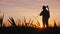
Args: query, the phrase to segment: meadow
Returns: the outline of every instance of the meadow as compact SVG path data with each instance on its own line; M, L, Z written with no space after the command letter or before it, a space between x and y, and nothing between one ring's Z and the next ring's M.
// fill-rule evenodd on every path
M33 24L34 20L29 19L28 22L27 22L26 18L24 17L24 20L22 22L21 19L19 21L20 24L16 25L15 20L13 19L13 17L9 17L9 19L8 20L11 25L11 26L7 27L4 25L2 26L2 23L3 23L4 13L2 17L0 17L0 32L5 32L5 33L11 32L11 33L20 33L20 34L23 34L24 33L24 34L44 34L47 33L48 34L48 33L57 33L60 32L60 27L57 27L56 23L54 24L54 27L48 27L48 28L47 27L45 28L44 27L41 28L40 26L42 25L39 24L39 21L37 20L37 25ZM39 25L37 26L37 25ZM39 26L39 27L38 26Z

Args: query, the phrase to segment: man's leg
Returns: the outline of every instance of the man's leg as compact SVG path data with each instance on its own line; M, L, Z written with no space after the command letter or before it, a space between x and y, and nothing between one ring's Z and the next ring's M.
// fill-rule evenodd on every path
M2 27L2 24L0 22L0 27Z
M48 18L46 21L46 25L48 28Z
M45 27L45 19L43 19L43 27Z

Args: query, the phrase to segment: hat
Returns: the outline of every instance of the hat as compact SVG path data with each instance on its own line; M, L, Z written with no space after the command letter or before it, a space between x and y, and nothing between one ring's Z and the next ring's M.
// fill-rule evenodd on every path
M46 6L43 6L43 8L46 8Z

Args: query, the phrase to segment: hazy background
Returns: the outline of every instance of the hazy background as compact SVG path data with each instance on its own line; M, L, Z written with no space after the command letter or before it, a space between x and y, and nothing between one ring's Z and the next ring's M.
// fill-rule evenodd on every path
M18 18L23 19L23 17L26 17L27 20L29 18L35 19L35 20L38 19L40 23L42 23L42 19L41 19L43 17L39 16L37 19L36 16L42 11L42 7L43 5L48 5L50 10L50 15L51 15L49 20L49 24L52 24L53 25L54 20L58 23L55 24L60 25L60 0L0 0L0 9L1 11L4 12L5 15L4 20L7 20L8 19L8 17L11 17L11 16L14 17L14 19L18 19ZM4 23L7 24L7 23ZM5 21L6 22L6 21Z

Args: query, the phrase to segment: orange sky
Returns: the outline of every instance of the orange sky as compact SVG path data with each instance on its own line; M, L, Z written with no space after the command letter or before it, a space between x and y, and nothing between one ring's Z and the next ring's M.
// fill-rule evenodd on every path
M51 14L49 21L50 24L52 24L54 20L57 22L57 25L60 25L59 21L60 23L60 15L59 17L60 13L59 10L60 12L60 0L0 0L0 10L5 13L5 19L6 19L10 16L14 17L15 19L20 18L24 19L23 18L23 17L30 18L39 19L37 20L42 21L41 18L41 16L37 17L39 18L35 17L42 11L42 6L44 5L48 5L50 10L50 16Z

